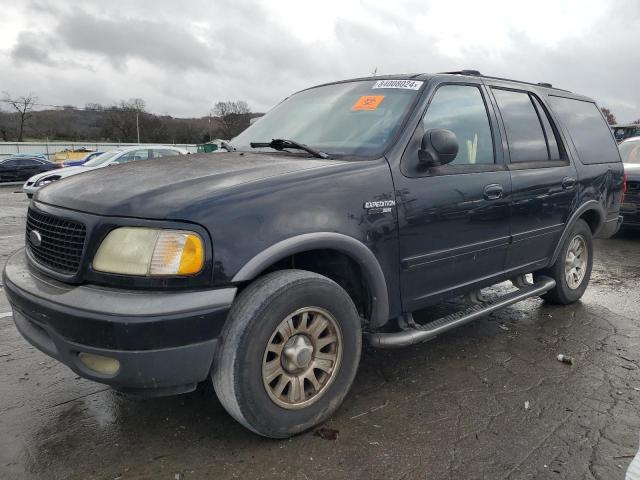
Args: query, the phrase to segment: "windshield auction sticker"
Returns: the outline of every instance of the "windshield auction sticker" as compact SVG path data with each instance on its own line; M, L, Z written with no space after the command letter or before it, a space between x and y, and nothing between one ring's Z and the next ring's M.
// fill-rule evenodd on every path
M407 80L397 79L391 79L389 80L380 80L375 83L372 88L374 89L385 88L406 89L415 90L419 90L424 82L422 81Z
M384 99L384 95L367 95L365 96L361 96L351 108L352 111L365 110L369 111L377 109Z

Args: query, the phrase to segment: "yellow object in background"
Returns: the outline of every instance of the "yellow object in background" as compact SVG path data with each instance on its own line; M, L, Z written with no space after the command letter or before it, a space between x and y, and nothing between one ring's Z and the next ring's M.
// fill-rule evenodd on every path
M91 152L91 150L83 149L77 150L65 150L55 153L53 158L55 162L60 163L69 160L80 160L84 158L87 154Z

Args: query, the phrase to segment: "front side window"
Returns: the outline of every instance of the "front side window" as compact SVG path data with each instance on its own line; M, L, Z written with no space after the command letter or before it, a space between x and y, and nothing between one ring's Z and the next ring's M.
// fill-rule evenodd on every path
M548 161L550 158L544 131L538 114L530 97L526 92L519 92L494 88L493 93L501 113L505 128L511 161L512 163L538 161Z
M139 160L147 160L149 157L149 151L146 149L142 150L137 150L126 153L117 159L114 163L121 164Z
M340 83L316 87L293 95L275 107L229 143L238 150L252 150L251 143L270 142L275 139L293 140L335 157L369 157L381 155L396 135L419 92L423 82L411 80L366 80Z
M431 129L444 129L452 131L456 135L459 145L459 150L457 156L449 165L494 164L494 153L492 136L486 107L480 89L474 86L462 85L444 85L437 90L430 103L423 120L423 127L425 131Z
M24 166L34 166L41 165L41 162L38 161L33 159L26 159L21 161L21 165Z

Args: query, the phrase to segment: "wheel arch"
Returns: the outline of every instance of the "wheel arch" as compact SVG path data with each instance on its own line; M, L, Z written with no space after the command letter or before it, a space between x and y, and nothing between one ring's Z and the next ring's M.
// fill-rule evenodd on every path
M549 267L554 264L558 256L563 244L569 235L575 224L579 219L583 219L589 226L594 237L596 236L604 224L606 215L604 209L600 203L594 200L591 200L581 205L571 216L567 222L560 238L556 246L553 254L548 264Z
M389 300L387 286L383 271L377 259L371 250L359 240L343 234L332 232L317 232L299 235L281 241L267 248L256 255L243 266L232 278L232 282L239 283L252 281L271 266L288 257L296 254L314 250L335 250L345 255L355 262L365 277L365 282L369 290L371 305L369 323L374 328L382 325L388 320L389 312Z

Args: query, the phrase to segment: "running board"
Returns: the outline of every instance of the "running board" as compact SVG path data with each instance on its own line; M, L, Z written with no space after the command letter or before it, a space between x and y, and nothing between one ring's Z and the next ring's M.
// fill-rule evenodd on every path
M398 348L426 341L432 339L438 335L454 328L531 297L541 295L555 287L556 281L547 277L542 277L535 283L482 304L472 306L464 310L443 317L424 325L420 325L397 332L368 334L367 339L370 345L376 348Z

